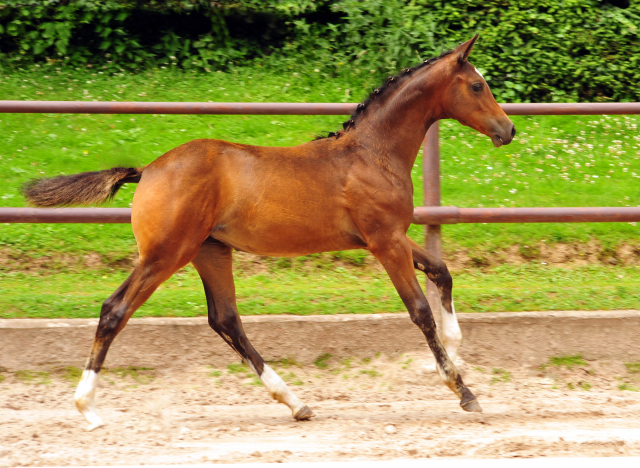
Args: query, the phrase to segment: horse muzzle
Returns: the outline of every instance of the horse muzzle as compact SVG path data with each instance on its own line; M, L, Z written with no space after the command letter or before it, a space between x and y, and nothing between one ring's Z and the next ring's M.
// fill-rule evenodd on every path
M510 122L510 128L508 127L505 129L502 128L498 129L491 134L491 138L493 143L496 148L511 143L516 134L516 129L514 124Z

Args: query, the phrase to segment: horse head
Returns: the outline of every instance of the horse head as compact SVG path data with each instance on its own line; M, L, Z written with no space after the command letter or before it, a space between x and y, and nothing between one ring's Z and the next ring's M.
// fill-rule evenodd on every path
M482 74L468 61L468 57L478 37L478 35L457 47L453 52L445 57L444 69L451 75L451 79L446 80L447 85L441 94L441 103L444 114L443 118L449 118L457 120L464 125L468 126L490 137L495 147L499 147L510 143L516 133L515 126L498 104Z

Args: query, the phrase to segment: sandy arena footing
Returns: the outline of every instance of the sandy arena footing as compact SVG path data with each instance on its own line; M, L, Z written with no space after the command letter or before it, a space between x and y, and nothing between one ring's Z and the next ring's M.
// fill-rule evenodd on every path
M381 461L388 460L531 458L548 457L617 457L640 456L640 314L636 311L460 315L465 338L459 367L468 386L477 395L485 413L462 412L455 397L429 368L432 362L422 336L406 315L303 317L245 317L248 335L293 391L318 414L311 422L295 422L286 407L271 400L263 386L201 319L134 319L117 339L101 375L97 393L98 411L108 425L87 433L86 422L74 407L73 394L95 330L95 320L71 321L3 320L0 330L0 466L85 466L161 464Z

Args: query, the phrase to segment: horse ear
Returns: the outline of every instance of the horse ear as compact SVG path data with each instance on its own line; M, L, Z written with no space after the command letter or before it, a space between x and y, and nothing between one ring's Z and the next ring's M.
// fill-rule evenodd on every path
M473 47L479 36L477 33L473 38L467 41L456 48L455 51L459 63L466 61Z

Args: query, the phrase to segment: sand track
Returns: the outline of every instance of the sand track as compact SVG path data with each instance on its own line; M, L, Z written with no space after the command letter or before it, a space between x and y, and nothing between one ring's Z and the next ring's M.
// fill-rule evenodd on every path
M310 422L294 422L285 407L270 400L264 388L253 385L253 378L240 366L222 369L194 368L188 372L165 374L151 370L117 369L104 373L98 392L98 406L107 426L86 433L85 423L72 404L74 383L64 379L64 372L31 375L3 373L4 379L0 384L0 466L159 464L217 462L337 461L437 457L523 457L640 455L640 393L623 389L640 387L638 375L620 363L593 361L571 368L495 370L467 364L462 366L468 385L477 394L485 411L482 415L463 412L448 389L422 367L426 362L418 355L405 355L392 360L381 356L363 360L328 360L326 368L292 365L288 361L275 366L295 391L319 415Z

